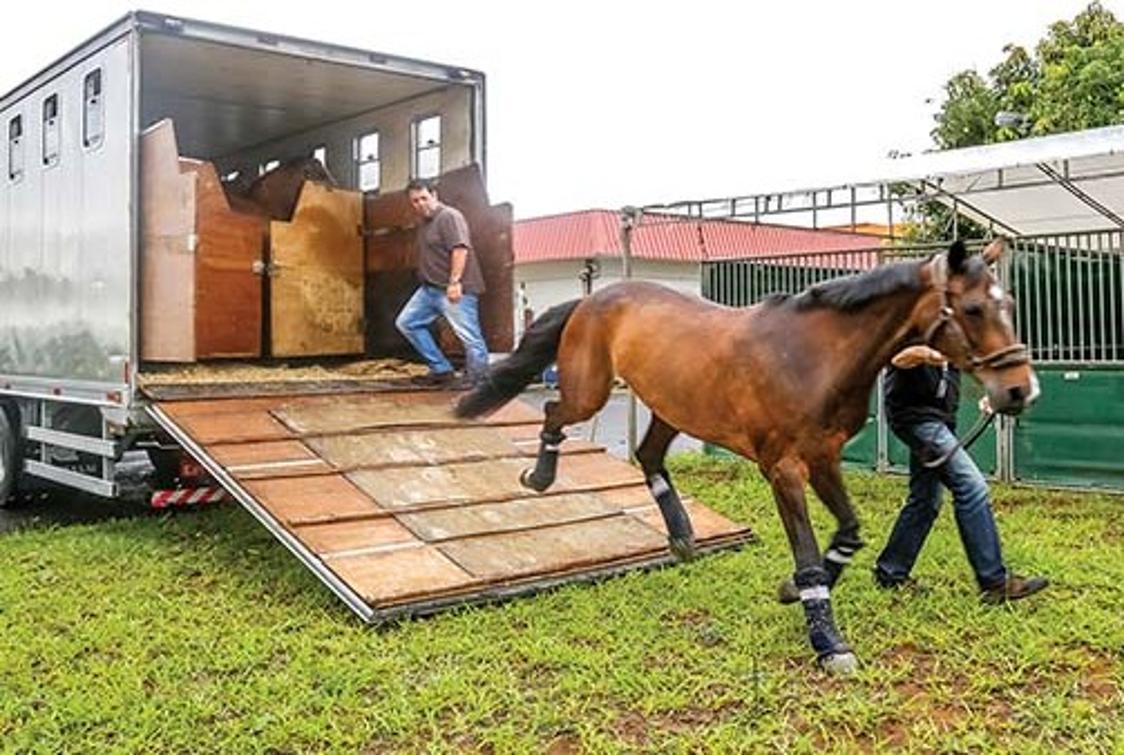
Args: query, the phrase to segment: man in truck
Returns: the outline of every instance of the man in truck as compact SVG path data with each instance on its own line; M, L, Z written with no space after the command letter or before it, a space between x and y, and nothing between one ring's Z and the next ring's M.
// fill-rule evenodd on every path
M408 199L419 221L416 235L419 287L396 318L396 326L428 365L428 374L414 378L415 383L426 386L468 388L484 375L488 362L488 353L479 321L479 298L485 291L484 281L465 218L460 211L439 201L435 184L423 179L414 179L407 186ZM429 326L442 315L465 348L466 360L465 374L458 380L452 365L435 342Z

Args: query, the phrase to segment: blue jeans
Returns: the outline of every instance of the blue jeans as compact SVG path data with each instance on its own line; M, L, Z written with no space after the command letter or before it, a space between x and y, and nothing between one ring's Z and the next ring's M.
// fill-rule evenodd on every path
M465 293L459 302L454 303L449 300L444 289L423 283L414 293L396 319L396 327L410 343L428 365L431 373L439 374L453 372L453 366L441 351L428 328L439 316L443 316L465 348L467 374L474 379L484 373L488 364L488 350L481 331L478 312L478 296Z
M899 583L907 578L939 511L942 497L942 483L953 495L955 517L961 540L980 588L1002 585L1006 577L997 528L990 505L986 480L967 452L961 447L938 470L923 467L918 454L927 459L942 455L956 444L955 434L940 421L924 421L895 433L911 447L909 496L898 517L886 546L876 561L876 576L882 584Z

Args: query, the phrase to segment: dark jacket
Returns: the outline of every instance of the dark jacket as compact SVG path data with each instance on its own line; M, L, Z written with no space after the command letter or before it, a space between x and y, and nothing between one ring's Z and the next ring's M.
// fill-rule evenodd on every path
M890 427L898 435L901 429L924 421L937 420L955 430L960 391L960 371L950 365L946 368L929 365L922 365L914 368L903 369L890 366L887 371L884 386L885 406Z

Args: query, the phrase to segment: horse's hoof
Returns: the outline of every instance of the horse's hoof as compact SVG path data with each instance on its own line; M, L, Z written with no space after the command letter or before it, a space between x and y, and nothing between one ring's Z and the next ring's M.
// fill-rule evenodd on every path
M782 604L787 605L799 602L800 598L799 590L796 586L793 578L788 578L779 585L777 593L777 599Z
M550 483L543 484L535 480L533 469L527 468L522 471L519 478L521 484L525 487L540 493L544 491L549 487Z
M821 657L818 661L820 668L833 675L840 676L844 676L849 675L857 671L858 665L857 658L853 652L845 651L846 652L831 653Z
M693 538L674 538L669 538L669 546L671 551L678 561L683 562L689 562L694 560L698 554Z

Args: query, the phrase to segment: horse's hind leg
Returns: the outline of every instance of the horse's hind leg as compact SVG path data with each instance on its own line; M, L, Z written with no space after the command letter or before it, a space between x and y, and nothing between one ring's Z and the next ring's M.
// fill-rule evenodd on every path
M543 492L552 485L556 477L558 457L561 445L565 438L562 428L565 426L552 419L558 415L559 401L549 401L544 404L545 419L540 435L540 443L535 466L524 470L520 476L520 482L526 487L539 492Z
M810 482L817 495L837 520L837 527L828 549L824 555L823 565L828 575L829 587L833 587L855 553L865 545L859 534L860 525L843 483L839 462L836 458L811 467Z
M820 666L833 673L847 673L855 669L856 658L836 628L831 607L829 577L821 562L818 546L808 515L804 493L804 477L799 463L791 459L783 459L765 472L771 483L779 511L795 560L794 582L804 610L809 637Z
M559 401L548 401L544 406L545 417L540 437L540 445L534 469L524 470L519 479L523 485L538 492L543 492L551 486L556 478L558 457L561 445L565 438L563 430L566 426L587 420L603 407L610 394L613 374L608 359L587 354L585 360L564 360L563 354L559 358L560 397Z
M643 440L637 450L636 455L645 475L647 484L659 507L667 528L671 550L679 560L688 561L696 556L694 535L689 517L673 485L664 463L668 447L679 431L654 414Z

